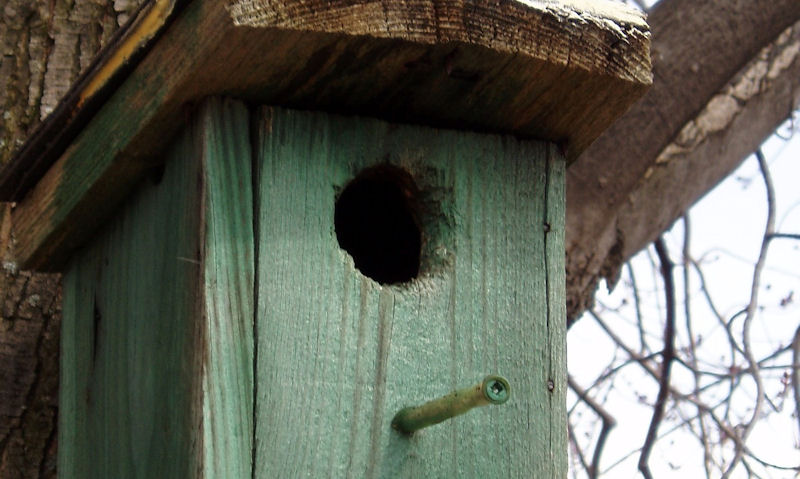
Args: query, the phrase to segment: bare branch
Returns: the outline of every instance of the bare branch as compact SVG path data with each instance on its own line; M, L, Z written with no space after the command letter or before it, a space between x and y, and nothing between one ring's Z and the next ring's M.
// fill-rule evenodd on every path
M778 239L787 239L800 240L800 234L782 233L773 233L768 235L767 235L765 239L769 240Z
M793 390L795 403L795 415L798 421L798 430L800 433L800 327L797 328L792 346L793 352L793 358L791 380Z
M641 308L641 300L635 274L632 266L629 260L625 265L628 272L631 283L631 290L633 295L635 311L640 343L640 352L644 353L648 348L645 335L645 328L643 322L643 316Z
M582 450L576 438L574 428L569 420L567 424L569 441L572 446L572 448L583 468L589 473L590 467L586 460Z
M658 395L653 409L653 413L649 428L640 457L638 467L646 479L652 478L648 463L650 453L657 435L657 430L663 417L664 412L669 393L670 372L672 361L675 355L674 346L675 326L675 294L672 273L673 265L662 236L655 243L655 248L661 263L661 271L664 285L666 308L666 317L664 335L664 346L662 356L662 368Z
M602 420L602 426L600 434L595 445L591 464L587 466L581 454L581 461L586 469L590 479L596 479L598 475L600 459L604 448L607 437L610 431L616 424L615 418L598 403L588 395L586 391L577 384L572 377L568 375L568 384L584 403L592 409Z
M751 345L750 331L753 319L755 315L758 303L758 296L761 274L764 267L768 249L770 235L774 234L775 216L775 196L772 181L767 162L760 148L755 152L765 185L767 200L767 218L764 236L758 260L754 268L753 279L751 287L751 294L742 328L742 344L745 357L749 364L749 371L756 385L756 397L751 418L743 427L737 443L735 455L723 477L728 478L743 456L746 441L762 411L764 398L764 388L759 368L758 362L755 358Z
M683 248L682 252L683 268L684 304L684 310L686 330L688 341L688 348L690 356L689 361L693 375L694 383L694 394L699 397L699 390L701 386L701 374L698 366L695 335L692 327L691 296L690 289L691 279L690 271L691 259L690 245L691 243L691 221L688 213L685 213L682 220L684 228ZM698 407L697 422L700 432L698 438L703 448L703 455L704 459L703 464L707 479L711 477L710 465L713 461L708 434L706 428L705 421L702 413Z

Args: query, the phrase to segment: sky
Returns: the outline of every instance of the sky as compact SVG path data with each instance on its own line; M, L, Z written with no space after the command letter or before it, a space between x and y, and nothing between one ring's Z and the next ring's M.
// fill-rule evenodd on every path
M759 254L767 214L765 186L756 159L752 155L730 176L704 197L690 210L691 254L701 265L710 296L722 317L730 318L749 301L755 263ZM790 344L800 320L800 240L780 239L771 243L759 290L759 308L751 326L751 344L758 357ZM604 477L641 477L637 472L638 453L625 457L642 446L658 389L656 383L634 366L625 368L617 377L613 388L605 387L594 391L597 399L603 399L619 423L609 437L600 470L609 470ZM753 431L747 445L767 461L786 466L800 466L800 441L793 397L781 381L788 368L764 370L764 390L772 402L764 406L771 412ZM789 141L773 135L762 147L773 179L776 198L776 231L783 233L800 233L800 134L795 134ZM620 365L628 356L615 347L592 318L585 315L568 333L568 364L570 372L582 386L587 386L610 365ZM701 292L699 275L689 275L689 303L694 337L702 341L698 359L704 369L725 373L723 366L730 364L730 349L725 330L716 319ZM664 437L652 454L650 462L657 478L703 477L701 443L691 435L678 431L667 433L680 419L675 416L658 430ZM660 339L663 329L663 291L652 267L655 256L651 249L636 256L631 263L639 289L652 351L661 351ZM626 273L610 294L602 285L597 295L598 307L606 321L630 344L638 349L639 342L629 278ZM745 379L732 401L734 418L749 419L755 389L752 381ZM673 262L681 264L684 228L679 220L665 236ZM673 385L687 393L692 390L693 377L685 368L673 366ZM678 299L678 346L688 346L684 309L685 301L681 294ZM791 364L791 355L787 352L769 364L778 366ZM717 388L717 392L704 396L707 402L725 397L725 388ZM599 428L581 430L583 440L594 440ZM683 291L683 269L674 270L678 291ZM741 337L742 320L732 321L731 329L736 337ZM794 477L790 471L774 472L763 477ZM778 130L778 135L791 136L789 123ZM732 477L747 477L744 468L740 467ZM582 424L593 415L584 412ZM574 404L576 397L571 395L568 408ZM687 416L697 412L684 408Z

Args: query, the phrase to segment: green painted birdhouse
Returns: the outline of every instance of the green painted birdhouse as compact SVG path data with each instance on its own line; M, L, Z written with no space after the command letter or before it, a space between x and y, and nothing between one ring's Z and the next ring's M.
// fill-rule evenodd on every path
M641 16L613 2L581 0L378 0L344 1L303 0L149 1L100 56L0 176L1 199L17 202L11 217L19 266L64 273L58 471L63 478L262 478L293 477L370 478L565 477L567 464L564 263L565 168L649 85L649 33Z

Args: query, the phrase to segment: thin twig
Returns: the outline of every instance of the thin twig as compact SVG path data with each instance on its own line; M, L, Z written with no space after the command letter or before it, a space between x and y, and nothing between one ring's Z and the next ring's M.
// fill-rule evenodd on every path
M690 273L691 257L690 247L691 241L691 223L689 214L685 213L683 217L684 234L682 256L683 263L684 309L685 321L690 358L690 364L694 382L694 394L699 397L701 384L701 373L698 364L695 336L692 325L691 298L691 277ZM711 477L710 465L713 461L709 437L706 429L705 420L702 413L698 408L697 421L700 433L698 438L703 448L703 466L707 478Z
M699 399L699 395L691 394L686 394L670 386L669 392L675 401L683 401L693 405L704 415L708 416L724 436L731 439L737 447L742 448L747 456L766 466L781 470L799 471L799 467L783 466L767 463L758 457L750 451L726 421L719 417L714 411L721 406L729 405L729 396L724 397L717 405L709 405ZM661 375L651 364L654 355L644 357L638 354L610 329L595 311L589 310L590 315L605 332L614 343L628 354L630 358L655 380L660 382ZM642 449L638 448L610 465L602 472L603 474L611 470L626 459ZM791 347L787 346L778 350L760 361L764 362L773 359L788 351ZM714 383L704 386L700 389L701 393L706 391L723 380L727 380L729 376L724 377ZM746 371L737 371L734 376L740 377Z
M587 467L582 457L581 460L585 467L590 479L596 479L598 475L600 459L606 442L607 436L616 424L615 418L609 413L597 402L589 396L585 390L579 386L569 374L568 377L568 384L584 403L592 409L602 422L602 426L600 434L595 445L591 464Z
M767 240L780 239L789 239L800 240L800 234L782 233L773 233L765 237Z
M793 358L791 379L795 403L795 415L798 421L798 430L800 433L800 327L797 328L792 346L793 352Z
M711 297L707 285L704 272L702 270L698 261L692 259L691 262L700 280L701 286L701 290L705 298L708 305L714 314L714 316L725 332L727 336L730 348L730 364L727 370L731 372L736 371L737 351L741 351L737 342L729 326L730 322L725 320L722 315L718 310ZM736 384L732 377L728 385L729 389L727 394L729 398L733 394ZM729 413L729 409L725 414L726 418ZM730 406L730 402L727 404Z
M653 409L653 413L648 431L639 460L638 467L646 479L652 478L648 463L649 457L657 435L657 430L662 420L669 395L670 384L670 373L672 361L675 355L674 346L675 326L675 294L672 273L673 265L662 236L655 243L655 248L661 264L661 271L663 279L666 305L666 317L664 333L664 346L662 356L662 368L658 394Z
M750 373L756 385L756 397L751 418L743 427L735 451L734 457L722 478L728 478L740 461L744 453L744 446L760 415L763 407L764 389L758 363L752 350L750 334L751 327L757 308L761 274L764 267L768 249L770 235L774 234L775 210L774 190L767 162L761 150L759 148L755 153L764 181L767 197L767 218L764 236L758 260L754 268L750 300L747 307L747 313L742 326L742 344L745 357L749 365Z
M645 336L645 330L643 322L643 316L641 308L641 300L635 274L631 262L629 261L625 264L630 278L636 316L637 325L639 333L640 349L640 353L644 353L648 348Z
M569 441L572 445L574 451L577 456L579 461L584 469L589 473L589 464L587 463L582 450L575 436L575 431L570 421L567 424Z

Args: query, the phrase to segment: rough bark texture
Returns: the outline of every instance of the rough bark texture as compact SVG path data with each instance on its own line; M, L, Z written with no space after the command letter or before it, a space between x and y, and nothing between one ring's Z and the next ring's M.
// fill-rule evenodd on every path
M2 294L0 325L0 478L55 477L56 428L58 399L58 358L60 303L59 279L57 275L34 274L7 270L0 275L0 290Z
M591 146L567 172L567 266L568 316L573 319L590 304L600 278L615 283L621 263L649 242L674 221L677 216L737 166L797 105L798 34L784 31L800 20L800 3L795 0L664 0L655 7L648 19L653 34L652 53L654 83L650 91ZM781 45L772 50L761 51L783 34Z
M649 18L653 33L654 87L648 95L586 152L568 171L567 251L569 312L574 317L589 304L600 277L614 278L621 262L653 238L682 211L730 171L797 106L800 87L800 26L785 30L800 21L800 3L795 0L663 0ZM0 163L5 161L54 105L99 47L143 0L5 0L0 11L0 92ZM54 477L54 467L59 303L57 277L15 272L11 266L0 273L0 294L3 298L0 322L0 479L23 477ZM6 243L0 241L3 256Z
M60 291L58 276L16 271L12 263L4 261L0 274L0 425L0 479L55 477L56 427L57 422ZM142 0L5 0L0 11L0 92L4 92L0 99L0 164L5 163L43 117L47 115L101 46ZM11 238L6 224L0 231L0 259L6 260ZM0 225L7 216L5 207L0 209Z

